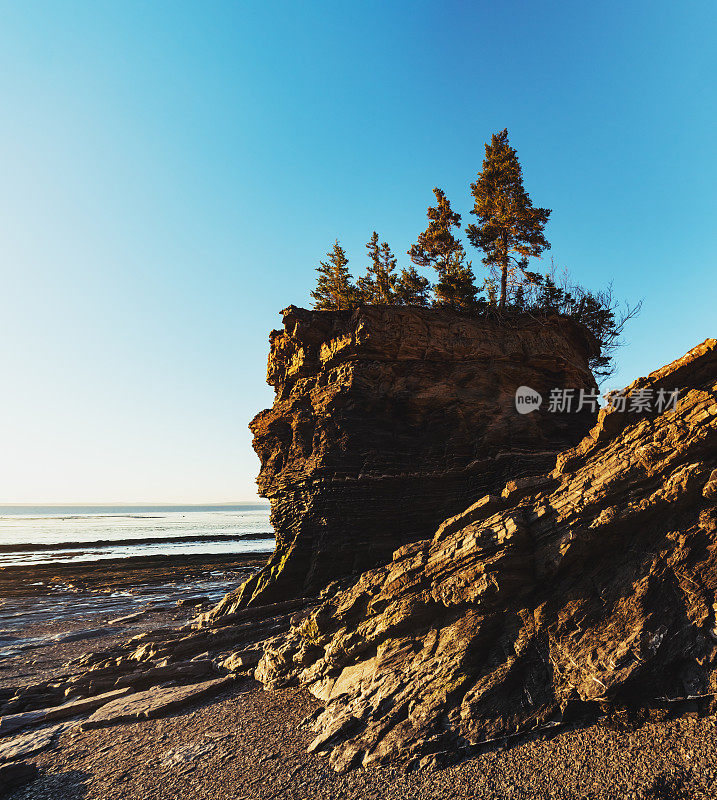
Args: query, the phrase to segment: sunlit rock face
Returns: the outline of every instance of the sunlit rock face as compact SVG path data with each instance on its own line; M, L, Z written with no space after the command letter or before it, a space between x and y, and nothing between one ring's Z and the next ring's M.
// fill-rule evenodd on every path
M395 759L418 765L432 764L465 748L624 708L666 710L687 699L697 710L714 711L717 680L717 342L712 338L682 358L627 388L628 397L659 397L662 391L680 389L677 405L636 413L602 410L596 425L577 446L561 454L551 472L511 482L440 525L432 537L399 548L389 563L364 573L351 587L326 597L313 615L267 645L255 675L268 686L304 683L326 706L314 722L317 736L310 749L327 751L336 770ZM500 413L491 420L502 427Z
M291 306L283 312L284 329L271 333L267 380L277 391L273 407L258 414L250 425L261 464L259 492L270 500L277 545L268 567L223 601L213 614L223 614L247 605L270 603L316 593L331 581L387 561L398 546L430 536L442 519L457 513L484 494L498 490L509 480L551 469L557 452L576 443L596 420L588 406L579 413L554 413L546 409L552 388L595 389L595 382L587 363L596 346L588 334L570 320L520 318L508 325L434 309L369 306L353 311L309 311ZM516 412L515 393L525 385L543 397L543 407L526 415Z

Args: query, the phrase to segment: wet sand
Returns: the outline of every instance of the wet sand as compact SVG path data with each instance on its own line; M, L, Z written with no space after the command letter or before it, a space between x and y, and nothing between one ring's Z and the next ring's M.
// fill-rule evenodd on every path
M266 552L245 553L137 556L133 558L121 558L87 561L13 565L0 567L0 598L38 596L48 591L67 590L78 592L108 592L126 589L138 589L172 581L192 580L215 573L239 576L249 574L262 566L269 556Z
M201 610L206 610L265 563L267 554L196 555L158 556L83 562L4 567L0 569L0 687L7 684L8 676L15 672L14 660L21 659L26 668L38 660L48 668L52 662L60 666L65 655L72 650L70 638L84 649L100 649L104 640L128 639L128 625L120 620L125 616L139 615L132 625L133 633L156 628L174 620L181 624Z

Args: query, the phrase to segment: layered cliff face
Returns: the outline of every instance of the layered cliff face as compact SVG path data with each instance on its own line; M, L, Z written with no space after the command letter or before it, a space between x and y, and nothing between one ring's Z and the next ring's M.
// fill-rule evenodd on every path
M487 496L440 526L432 538L398 548L390 563L363 574L353 586L325 600L312 615L270 644L255 674L268 686L304 683L326 706L315 722L317 736L310 749L329 750L335 769L395 759L426 765L462 749L618 708L668 707L685 699L714 710L717 680L717 340L709 340L679 360L627 388L629 398L652 398L652 411L601 411L596 427L575 447L560 455L551 473L508 483L503 492ZM654 410L662 390L680 389L677 406Z
M544 409L524 416L516 412L514 394L521 384L537 390L546 400L552 388L593 389L596 385L587 363L595 345L585 331L570 320L558 317L539 321L527 317L507 325L432 309L369 306L353 311L308 311L291 306L283 312L284 329L272 332L267 379L277 392L273 407L260 413L250 424L262 468L258 480L260 494L270 499L277 546L265 569L224 600L213 613L218 616L247 605L270 603L316 593L332 580L386 561L397 546L429 536L440 522L485 493L494 491L508 480L552 468L556 452L577 442L594 422L595 414L587 407L580 413L552 413Z

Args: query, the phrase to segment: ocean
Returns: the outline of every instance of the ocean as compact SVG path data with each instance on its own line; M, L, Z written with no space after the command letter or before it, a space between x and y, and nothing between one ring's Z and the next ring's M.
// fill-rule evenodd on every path
M24 564L63 563L138 556L163 555L253 553L271 552L274 547L274 536L269 520L269 506L261 503L243 503L234 505L200 506L0 506L0 566Z

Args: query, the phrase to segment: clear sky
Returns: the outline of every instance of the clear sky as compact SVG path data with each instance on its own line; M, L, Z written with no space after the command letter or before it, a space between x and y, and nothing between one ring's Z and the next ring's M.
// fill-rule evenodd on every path
M416 238L437 184L469 222L469 184L481 166L484 141L507 126L534 203L554 209L547 233L555 260L592 289L614 280L617 295L645 301L643 313L630 327L614 384L619 387L678 356L717 331L717 97L717 6L713 1L493 2L151 2L23 2L0 2L0 370L0 502L203 502L253 499L257 465L246 423L273 398L264 381L268 335L286 304L308 305L317 261L339 236L355 269L364 270L364 244L374 228L402 255ZM470 251L480 276L480 255Z

